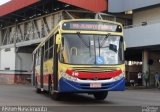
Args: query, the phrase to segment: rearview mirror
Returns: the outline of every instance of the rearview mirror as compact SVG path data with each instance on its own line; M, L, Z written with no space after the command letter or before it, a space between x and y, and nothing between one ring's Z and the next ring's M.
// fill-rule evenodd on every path
M109 44L109 49L115 52L117 52L117 45L111 44Z
M56 36L56 44L60 45L62 40L61 36L62 35L58 34Z

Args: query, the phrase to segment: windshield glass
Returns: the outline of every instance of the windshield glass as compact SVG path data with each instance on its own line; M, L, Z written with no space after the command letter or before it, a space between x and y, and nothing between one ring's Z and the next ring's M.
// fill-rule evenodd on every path
M93 64L97 65L98 64L102 65L107 64L120 64L124 61L123 48L123 38L119 36L105 35L89 35L77 33L78 34L63 34L63 41L61 46L60 55L60 60L62 63L75 64Z

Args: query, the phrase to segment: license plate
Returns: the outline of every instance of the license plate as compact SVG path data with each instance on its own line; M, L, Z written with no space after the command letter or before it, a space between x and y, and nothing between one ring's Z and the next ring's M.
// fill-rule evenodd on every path
M101 88L101 83L91 83L90 86L90 88Z

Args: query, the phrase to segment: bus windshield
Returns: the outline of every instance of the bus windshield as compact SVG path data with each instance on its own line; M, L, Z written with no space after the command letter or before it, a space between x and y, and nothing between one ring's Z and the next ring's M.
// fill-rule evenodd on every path
M60 55L60 61L63 63L72 64L97 65L103 65L108 64L106 65L115 64L120 64L124 61L123 46L123 38L119 36L107 35L98 35L82 34L78 33L76 34L63 34L63 41L61 46Z

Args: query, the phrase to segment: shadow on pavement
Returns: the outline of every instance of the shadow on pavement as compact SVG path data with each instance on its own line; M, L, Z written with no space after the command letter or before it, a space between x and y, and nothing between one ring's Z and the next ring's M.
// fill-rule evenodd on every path
M77 105L92 104L90 105L95 104L115 104L113 102L107 101L107 98L104 100L99 101L95 99L94 99L93 95L88 94L84 93L63 93L59 101L56 102L59 102L71 105L71 104L75 105L79 104ZM43 92L43 93L46 97L50 97L48 93L47 92Z

